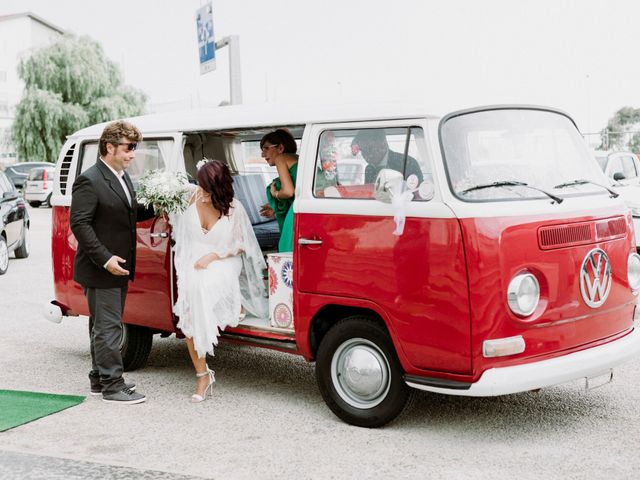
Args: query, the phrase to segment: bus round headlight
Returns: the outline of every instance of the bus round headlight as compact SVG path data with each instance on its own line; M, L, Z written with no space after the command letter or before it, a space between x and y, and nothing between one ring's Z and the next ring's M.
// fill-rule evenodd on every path
M640 256L636 253L631 253L628 258L628 280L630 288L634 291L640 290Z
M511 280L508 287L507 298L509 306L513 313L519 316L528 316L532 314L538 305L540 297L540 291L539 284L535 276L530 273L520 273Z

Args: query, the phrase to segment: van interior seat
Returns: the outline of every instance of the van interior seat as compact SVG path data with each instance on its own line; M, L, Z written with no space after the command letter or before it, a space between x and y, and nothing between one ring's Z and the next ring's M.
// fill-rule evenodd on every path
M267 218L260 215L260 210L263 204L268 203L266 195L266 186L261 174L251 174L247 175L237 175L233 176L233 185L235 196L242 204L246 211L259 244L262 250L270 250L277 249L280 235L278 225L276 220Z

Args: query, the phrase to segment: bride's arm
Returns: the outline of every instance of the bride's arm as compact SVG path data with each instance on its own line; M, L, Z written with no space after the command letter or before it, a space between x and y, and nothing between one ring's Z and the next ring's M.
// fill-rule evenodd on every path
M224 253L220 254L213 252L207 254L198 259L194 265L194 269L205 269L214 261L223 259L239 255L243 253L243 249L238 249L236 250L231 250Z

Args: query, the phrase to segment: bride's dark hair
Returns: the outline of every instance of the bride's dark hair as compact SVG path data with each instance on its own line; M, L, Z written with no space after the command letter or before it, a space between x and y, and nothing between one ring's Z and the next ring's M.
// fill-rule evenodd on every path
M211 194L212 205L224 215L228 215L231 204L234 197L233 180L228 166L219 160L209 160L197 171L197 181L199 186L208 193Z

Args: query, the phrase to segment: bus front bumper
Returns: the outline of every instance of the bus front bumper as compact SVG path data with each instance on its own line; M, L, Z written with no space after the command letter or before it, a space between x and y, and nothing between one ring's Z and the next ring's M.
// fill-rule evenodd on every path
M413 376L404 378L408 386L418 389L438 393L462 396L482 397L503 395L535 390L580 379L588 379L611 374L612 369L640 354L640 322L636 321L631 331L626 335L611 342L562 356L530 363L489 369L485 371L477 382L466 384L458 382L437 381L439 379L424 379Z

